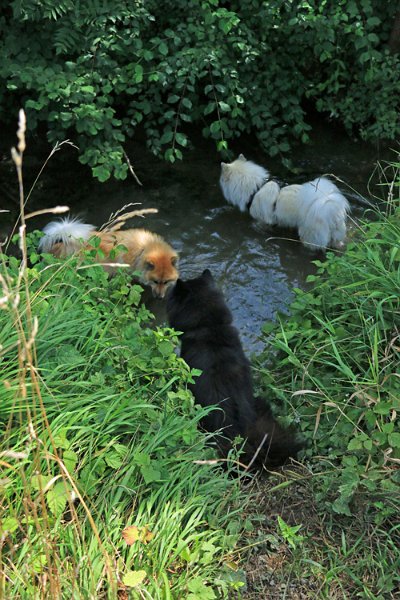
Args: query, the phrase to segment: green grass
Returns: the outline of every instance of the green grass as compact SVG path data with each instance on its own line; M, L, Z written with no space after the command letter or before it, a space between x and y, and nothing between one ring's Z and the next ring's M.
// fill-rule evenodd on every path
M316 261L317 274L309 278L313 288L308 291L298 290L288 318L283 315L277 324L265 326L266 349L257 362L258 380L266 395L292 402L291 418L302 432L307 445L303 460L305 472L300 479L306 491L304 500L295 493L299 479L290 475L277 496L277 505L265 508L286 515L286 504L315 506L314 519L311 510L294 510L286 517L290 527L302 525L301 533L308 528L308 534L295 550L288 548L276 522L266 533L280 539L290 556L289 563L282 570L282 578L290 575L302 589L304 579L312 583L313 593L322 598L366 598L375 600L396 597L400 589L400 525L398 509L400 498L400 377L400 212L397 183L389 189L392 196L388 214L372 214L373 219L361 224L357 239L348 246L343 254L328 254L326 262ZM269 494L274 485L272 481L264 488L264 494Z
M177 339L173 330L150 328L151 316L140 302L141 289L121 273L109 280L88 252L83 265L75 258L61 263L50 256L37 257L37 233L27 241L22 227L19 238L23 261L0 254L0 563L0 598L74 598L193 600L241 597L243 560L248 559L246 599L314 597L318 598L383 600L396 597L400 589L400 524L397 510L400 497L399 371L400 345L400 213L397 182L390 187L392 213L361 226L359 235L342 256L329 254L325 263L318 262L311 292L298 291L289 318L282 318L277 326L265 327L266 351L258 360L259 385L269 394L292 404L292 417L308 444L302 464L292 466L244 493L241 480L220 467L204 433L197 427L204 410L195 406L186 385L194 375L175 353ZM20 180L21 215L24 222L22 179L23 119L20 114L19 147L13 154Z
M265 382L278 396L292 395L292 403L305 436L309 439L321 467L331 471L339 466L336 477L325 490L338 513L351 514L350 504L356 496L361 503L364 497L388 497L388 510L394 506L389 493L399 493L400 435L396 426L397 415L400 409L400 380L398 376L400 321L399 301L400 293L400 268L399 227L400 213L398 208L391 217L365 225L362 239L350 245L343 256L331 255L325 263L317 262L318 275L312 277L314 288L307 292L298 291L290 318L282 321L272 343L279 356L270 371L260 370Z
M186 385L192 376L186 365L175 355L176 337L171 330L149 328L150 315L140 303L140 287L130 284L123 273L109 281L100 266L80 269L75 259L60 264L48 255L40 263L32 251L33 266L27 270L15 259L2 259L4 302L0 315L0 358L3 377L0 389L0 423L2 430L0 447L1 557L4 566L0 589L4 598L113 598L130 588L131 598L223 598L239 584L230 559L241 529L241 513L247 501L240 489L240 483L217 465L197 462L215 457L198 425L202 410L195 406ZM125 527L133 525L149 533L151 538L128 545L121 534ZM135 587L124 586L133 572L139 572L140 583Z

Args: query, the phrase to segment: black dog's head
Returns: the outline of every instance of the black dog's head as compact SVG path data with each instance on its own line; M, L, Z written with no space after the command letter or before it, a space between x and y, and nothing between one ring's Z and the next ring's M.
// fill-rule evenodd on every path
M178 279L168 298L167 305L167 313L170 326L179 331L185 332L203 327L210 327L230 324L232 321L232 316L229 309L226 304L222 293L217 287L210 271L207 268L200 277L184 281Z

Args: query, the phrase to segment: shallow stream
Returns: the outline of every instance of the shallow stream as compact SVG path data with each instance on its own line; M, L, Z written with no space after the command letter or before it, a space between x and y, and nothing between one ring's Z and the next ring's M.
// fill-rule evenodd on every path
M182 278L197 276L206 266L210 269L224 292L247 352L261 350L260 331L266 321L275 319L277 311L285 312L293 296L293 287L305 288L307 276L315 270L312 260L318 257L300 244L293 232L263 227L225 202L219 187L220 159L211 142L196 138L196 147L185 155L184 161L171 165L155 159L138 143L133 143L127 151L136 173L144 185L140 188L132 177L124 182L109 182L102 184L93 181L88 171L77 162L76 151L68 147L61 150L50 162L31 197L28 208L34 209L68 203L72 214L80 214L86 221L98 226L109 219L110 214L128 203L141 203L142 207L156 207L160 213L132 222L131 226L145 227L162 235L180 254L180 269ZM235 144L235 150L268 168L273 176L287 183L304 182L322 174L332 173L346 183L339 185L352 204L352 218L358 219L365 209L357 199L357 193L370 198L367 185L379 155L377 148L351 140L331 127L319 126L315 129L311 145L298 147L291 156L293 164L298 170L296 176L284 169L279 161L271 161L247 140ZM13 188L12 175L13 168L4 152L0 173L3 177L4 186L0 183L0 190L6 191L6 200ZM27 155L25 169L31 181L42 165L36 157ZM150 307L161 324L165 319L165 303L159 300L151 300ZM35 222L35 227L42 227L49 219L45 217ZM8 199L8 206L14 214L13 203ZM350 222L350 236L354 235L354 227Z

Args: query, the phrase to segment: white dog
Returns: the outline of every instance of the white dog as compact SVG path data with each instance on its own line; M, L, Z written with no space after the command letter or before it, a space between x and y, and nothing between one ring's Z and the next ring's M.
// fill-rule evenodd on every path
M277 225L283 227L296 228L303 244L314 249L325 249L329 246L339 248L343 245L346 234L346 218L350 208L349 203L333 182L326 178L321 177L301 185L294 184L281 188L276 182L269 179L269 171L247 159L241 154L238 159L229 164L222 162L220 183L225 199L243 212L248 210L251 216L269 225Z

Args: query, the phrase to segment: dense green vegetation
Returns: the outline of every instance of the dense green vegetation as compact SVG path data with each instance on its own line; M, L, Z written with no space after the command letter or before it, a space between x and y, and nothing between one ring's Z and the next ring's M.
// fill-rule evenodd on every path
M228 3L218 0L179 0L171 4L157 1L93 0L89 2L15 0L0 9L0 120L15 122L15 106L25 107L30 129L45 129L50 143L69 138L80 147L80 160L91 167L95 176L103 181L112 175L123 180L129 171L123 152L126 140L141 131L151 151L171 161L182 158L182 152L190 142L189 123L196 124L206 137L214 139L220 152L229 151L229 141L245 133L254 133L263 149L272 156L280 154L287 158L294 141L308 142L310 127L306 109L312 107L343 125L349 133L368 139L396 139L400 131L398 116L399 104L400 61L396 42L390 42L398 0L354 0L288 1L234 0Z
M142 289L132 282L132 274L122 270L109 280L101 264L96 263L99 251L97 242L81 256L59 261L49 254L37 255L39 231L26 237L26 221L38 213L25 214L22 171L26 126L24 111L19 111L18 145L11 152L19 178L20 226L17 237L21 258L0 254L0 479L0 598L149 598L201 600L227 596L244 584L234 556L247 501L240 488L240 478L230 477L235 462L223 469L205 433L197 425L205 410L195 406L187 385L196 374L175 354L176 334L171 329L150 327L152 316L140 301ZM57 208L42 212L63 212L65 207Z
M303 463L306 467L305 479L310 484L310 503L316 502L320 521L325 523L323 537L331 542L317 544L311 535L308 540L297 544L297 555L292 561L303 577L312 575L326 578L320 589L322 597L383 599L396 597L400 586L400 525L398 508L400 500L400 380L399 376L400 354L400 195L399 164L396 164L394 184L390 186L388 214L371 213L372 220L361 225L356 240L348 245L344 254L328 254L326 262L316 261L317 275L308 277L313 287L308 291L296 290L296 298L291 306L289 318L282 316L278 323L265 325L266 349L258 362L260 381L270 394L278 398L291 399L294 418L309 444ZM300 524L307 528L309 522L306 517Z
M320 467L325 470L329 464L339 465L335 480L331 478L329 471L321 479L324 483L324 491L333 502L332 507L337 513L351 514L350 502L359 494L358 502L372 501L370 508L377 507L379 519L397 514L397 502L394 493L400 493L400 434L396 425L396 417L400 409L400 381L398 376L400 315L399 310L400 284L399 211L398 207L390 218L369 223L362 229L362 238L348 246L343 256L331 255L326 263L317 262L319 275L308 277L315 284L310 291L297 290L297 299L291 306L291 315L288 321L283 321L273 340L273 346L278 352L277 370L272 376L271 385L283 398L289 391L296 394L293 400L302 429L313 442L313 451L325 455ZM380 497L386 498L383 506Z
M116 590L135 589L134 598L205 598L226 597L229 590L240 585L231 554L237 542L245 501L237 481L214 464L199 464L195 461L214 458L214 452L206 446L206 437L197 427L201 413L185 386L193 375L174 352L175 334L169 330L149 328L150 314L139 303L141 291L123 272L109 281L101 266L92 265L94 258L86 257L84 266L75 259L62 263L46 255L39 261L34 249L37 245L37 233L29 239L28 251L32 265L28 270L16 258L3 259L1 268L0 353L2 380L0 387L0 503L1 559L5 569L0 584L0 597L26 598L41 597L61 598L117 597Z

